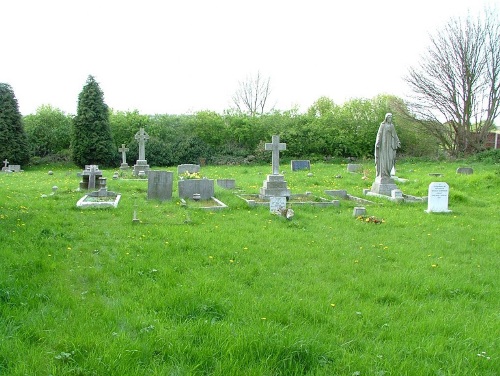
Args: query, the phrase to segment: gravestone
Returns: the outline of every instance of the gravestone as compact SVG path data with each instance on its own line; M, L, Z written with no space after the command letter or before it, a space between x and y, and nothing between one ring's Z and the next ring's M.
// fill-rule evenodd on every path
M102 171L100 171L98 165L86 165L84 171L78 174L82 179L79 184L80 189L88 190L89 189L96 189L96 184L102 176Z
M191 174L194 173L198 173L200 170L200 165L194 164L180 164L182 165L178 165L177 170L178 176L187 172Z
M349 163L347 166L347 171L350 172L356 172L361 171L363 167L362 166L361 164L355 164Z
M397 200L401 200L403 199L403 195L402 191L398 189L395 189L391 191L391 198Z
M267 175L267 179L263 183L263 187L260 188L260 192L259 197L262 199L267 199L271 197L290 197L290 191L287 187L287 183L284 179L284 176L279 174L279 152L286 149L286 143L279 143L279 135L272 135L272 143L265 143L265 150L272 151L272 175Z
M135 176L139 176L139 171L143 171L146 176L149 170L149 166L145 157L145 141L149 140L149 136L144 130L144 128L140 128L140 130L136 134L134 139L138 141L139 147L139 158L134 166L133 175Z
M129 148L126 148L125 144L121 144L123 145L117 150L122 153L122 162L120 168L121 169L128 169L129 166L128 165L126 161L126 152L130 151L129 150Z
M6 159L3 161L4 165L2 168L2 172L3 171L9 172L10 171L8 167L9 163L7 159Z
M148 175L148 188L147 199L156 199L162 201L170 200L172 198L173 184L173 173L168 171L149 170Z
M291 160L291 169L292 171L305 170L310 170L310 161L308 160Z
M464 174L468 175L473 174L473 168L469 167L458 167L456 171L457 174Z
M217 179L217 185L225 189L234 189L235 187L235 179Z
M354 207L353 212L353 216L356 217L362 216L366 214L366 208L364 207Z
M10 171L15 172L20 172L21 170L21 166L19 165L15 165L9 164L9 167L8 167Z
M427 197L428 207L426 211L429 213L434 212L443 212L447 213L452 211L448 209L449 187L447 183L443 182L433 182L429 184L428 193L428 199Z
M272 196L274 197L270 197L269 202L270 212L274 214L278 213L279 214L282 210L286 209L287 199L286 197L276 197Z
M214 195L214 179L185 179L178 181L178 193L180 198L193 198L193 194L200 194L200 200L207 200L211 199Z

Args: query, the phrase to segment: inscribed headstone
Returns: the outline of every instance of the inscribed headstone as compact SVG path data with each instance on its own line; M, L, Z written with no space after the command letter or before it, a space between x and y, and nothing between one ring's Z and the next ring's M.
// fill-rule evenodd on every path
M305 170L310 170L310 161L308 160L291 160L291 169L292 171Z
M271 214L272 213L279 213L283 210L287 208L286 207L287 202L286 197L276 197L272 196L274 197L270 197L269 201L270 205L269 205Z
M157 199L161 201L169 200L172 198L173 182L173 173L168 171L149 170L148 175L148 193L147 195L148 199Z
M447 183L443 182L433 182L429 184L428 195L428 207L426 211L429 213L434 212L451 212L448 209L449 187Z

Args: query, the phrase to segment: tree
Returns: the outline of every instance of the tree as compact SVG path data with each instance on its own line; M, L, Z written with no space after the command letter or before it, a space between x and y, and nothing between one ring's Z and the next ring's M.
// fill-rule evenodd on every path
M118 154L112 139L112 135L110 127L108 108L104 101L103 93L98 84L93 76L89 76L78 98L78 103L77 114L74 120L73 136L72 140L73 156L74 163L81 167L91 164L101 164L107 166L111 166L116 164L118 160Z
M258 71L256 77L249 76L245 81L239 82L239 86L232 98L234 104L238 112L250 114L250 116L263 115L266 111L266 107L268 104L268 100L271 93L270 78L263 78Z
M499 115L500 93L500 24L497 12L485 12L484 18L478 17L474 20L469 16L464 20L458 18L450 20L443 30L431 37L431 44L417 68L410 68L408 75L405 79L415 95L414 100L408 103L409 109L423 127L437 138L443 147L453 155L467 154L482 150L489 131L493 128L495 118Z
M70 149L71 141L72 118L59 109L54 108L49 105L43 105L37 109L36 113L28 115L24 117L24 123L29 142L31 154L33 156L42 157L53 156L60 153L66 155Z
M0 161L7 159L12 164L19 164L21 165L29 163L29 147L26 134L23 127L22 116L19 110L18 103L13 90L9 84L4 83L0 83Z

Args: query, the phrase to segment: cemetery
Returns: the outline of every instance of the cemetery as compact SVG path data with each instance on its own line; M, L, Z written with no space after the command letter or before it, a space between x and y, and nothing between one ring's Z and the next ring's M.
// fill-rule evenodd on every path
M498 210L500 206L498 166L471 162L474 174L456 174L458 163L398 161L398 175L406 181L394 183L402 193L427 199L416 203L365 195L376 175L372 160L363 161L363 170L345 174L348 162L310 162L310 168L284 172L273 167L269 150L270 164L247 166L185 165L149 168L146 178L133 177L133 171L89 166L82 171L65 165L30 168L21 173L0 175L0 193L9 199L0 205L4 259L0 262L5 272L0 293L8 344L15 338L22 341L29 335L36 342L22 347L36 349L40 356L30 356L30 361L67 371L76 365L90 371L100 359L109 365L119 353L128 368L139 362L171 369L166 355L182 360L186 370L201 362L207 370L215 367L214 356L229 370L232 366L220 352L232 352L238 357L237 367L261 369L260 360L246 360L244 353L257 349L274 357L272 369L287 369L283 361L293 354L300 354L293 367L310 367L320 374L332 369L349 369L352 356L371 358L354 370L391 370L401 362L401 369L434 369L434 357L439 357L439 366L460 373L455 364L474 373L493 374L498 339L496 333L497 269ZM97 210L74 205L85 194L96 199L105 191L121 196L120 204ZM261 198L262 188L272 181L273 172L278 172L280 185L289 196ZM212 197L223 210L197 210L206 206ZM403 358L395 347L380 347L380 338L408 352ZM207 186L183 187L181 182L200 181ZM309 198L327 197L328 206L310 204L322 201ZM254 198L260 204L250 205L240 197ZM286 166L285 150L277 162ZM168 337L173 347L160 345ZM284 337L273 337L278 330ZM141 349L127 353L123 349ZM190 343L189 351L182 343Z

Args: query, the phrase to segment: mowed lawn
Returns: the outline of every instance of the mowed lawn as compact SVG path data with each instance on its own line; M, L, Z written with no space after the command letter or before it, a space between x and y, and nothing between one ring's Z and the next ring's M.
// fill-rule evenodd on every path
M430 182L446 182L449 186L449 214L425 213L426 203L399 203L363 196L363 189L369 188L374 178L373 161L361 161L361 173L349 173L343 163L312 163L310 171L292 171L285 161L280 167L292 193L307 193L331 199L323 191L343 188L351 195L372 200L371 205L343 199L337 207L292 206L295 214L291 220L270 213L265 206L251 207L237 195L258 193L271 166L205 166L200 170L203 177L236 179L236 190L215 189L215 196L229 206L225 210L205 211L178 200L176 167L154 168L174 172L174 193L171 201L147 200L147 180L111 179L115 170L105 169L109 190L123 194L117 209L78 209L75 204L85 193L78 190L78 168L71 166L37 166L18 173L0 173L0 375L500 375L500 256L500 165L464 161L432 162L406 160L397 163L397 175L409 181L397 184L405 195L426 196ZM355 206L363 206L379 223L352 216ZM456 174L457 167L473 166L473 175ZM140 223L132 223L134 210Z

